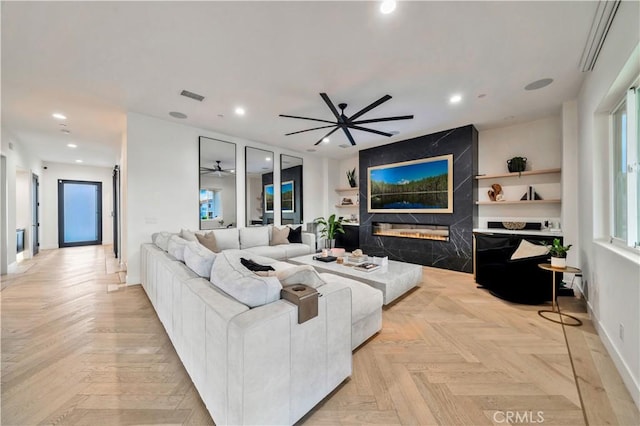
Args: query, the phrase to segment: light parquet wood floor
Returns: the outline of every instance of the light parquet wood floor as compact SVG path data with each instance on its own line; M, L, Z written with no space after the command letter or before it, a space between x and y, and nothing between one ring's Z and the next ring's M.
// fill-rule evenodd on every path
M577 313L586 323L582 328L565 327L576 371L574 376L562 326L538 317L538 307L509 304L477 289L470 275L425 267L423 285L383 311L383 330L353 354L353 375L300 422L307 424L463 425L507 424L506 416L513 416L511 424L580 425L639 425L640 415L579 302L562 297L563 308ZM1 299L2 355L1 424L6 425L57 424L209 424L213 423L140 286L123 286L124 275L109 254L111 247L94 246L42 251L35 260L26 261L18 274L3 276Z

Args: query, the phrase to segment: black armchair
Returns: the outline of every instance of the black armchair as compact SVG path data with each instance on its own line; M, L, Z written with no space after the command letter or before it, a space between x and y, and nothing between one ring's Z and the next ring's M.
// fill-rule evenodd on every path
M552 300L552 279L551 272L540 269L537 264L550 262L550 256L547 255L511 260L511 256L518 247L522 239L550 244L552 237L527 236L508 234L479 234L475 234L476 244L475 260L476 264L476 282L481 286L489 290L493 295L512 302L526 304L539 304ZM555 281L561 283L561 278Z

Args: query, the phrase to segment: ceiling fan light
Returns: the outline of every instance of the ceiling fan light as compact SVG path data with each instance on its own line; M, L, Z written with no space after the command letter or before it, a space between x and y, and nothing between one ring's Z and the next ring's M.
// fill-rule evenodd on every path
M389 14L393 12L396 8L396 1L394 0L384 0L380 6L380 12L384 14Z
M462 96L458 94L454 94L456 95L451 96L449 100L449 102L453 104L458 103L462 100Z

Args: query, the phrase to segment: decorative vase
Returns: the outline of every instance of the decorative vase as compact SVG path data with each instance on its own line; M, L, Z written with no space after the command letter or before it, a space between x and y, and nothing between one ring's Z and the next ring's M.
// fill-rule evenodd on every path
M514 157L509 160L507 160L507 163L509 172L521 172L525 171L526 167L527 158L525 157Z
M562 269L566 268L566 258L560 258L551 256L551 265L553 268L557 268Z

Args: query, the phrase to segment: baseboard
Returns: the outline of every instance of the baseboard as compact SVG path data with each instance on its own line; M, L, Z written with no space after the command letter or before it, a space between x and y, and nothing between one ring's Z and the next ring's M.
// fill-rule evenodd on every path
M7 273L14 273L17 267L17 261L15 262L13 262L7 266Z
M593 309L591 303L587 300L588 313L602 342L607 350L630 394L637 408L640 409L640 385L637 380L633 376L629 367L617 349L608 333L607 333Z

